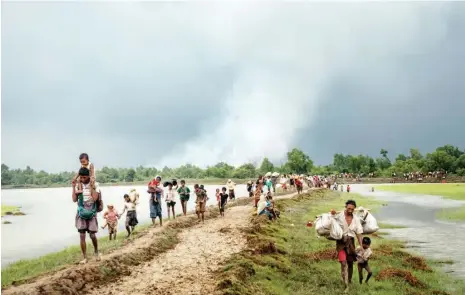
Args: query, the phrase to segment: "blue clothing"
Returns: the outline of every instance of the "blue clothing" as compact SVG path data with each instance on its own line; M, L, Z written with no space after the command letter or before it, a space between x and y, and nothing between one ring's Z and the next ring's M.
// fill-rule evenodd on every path
M162 215L161 198L161 193L156 193L155 197L153 192L151 195L150 206L150 218L155 218L160 217L161 219ZM154 200L156 199L157 201Z

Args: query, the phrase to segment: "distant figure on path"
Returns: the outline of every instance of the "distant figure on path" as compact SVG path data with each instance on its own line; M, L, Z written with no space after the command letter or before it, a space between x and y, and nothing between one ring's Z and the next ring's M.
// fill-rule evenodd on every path
M350 189L350 184L349 186L348 184L346 189L349 194L351 187Z
M200 221L204 222L204 214L206 210L206 202L207 196L205 190L201 189L198 184L195 184L194 189L195 189L196 197L196 213L198 217L198 221L200 222Z
M182 180L180 181L181 185L177 191L180 197L182 209L185 217L187 213L187 202L189 201L190 195L190 190L185 184L185 180Z
M229 190L229 199L232 201L236 200L235 199L235 186L236 184L230 179L229 179L226 184Z
M176 195L176 189L174 188L172 183L169 183L168 185L168 189L167 191L165 200L167 205L168 215L168 219L170 219L170 207L173 215L173 219L177 218L176 217L175 213Z
M158 217L160 221L160 226L162 226L162 213L161 200L163 192L163 190L157 185L155 188L149 189L150 195L150 199L149 203L150 207L150 217L152 220L152 225L155 226L156 218Z
M223 186L222 191L220 194L220 213L222 217L224 217L225 207L227 203L228 199L228 194L226 192L226 187L224 187Z
M136 204L132 202L128 194L125 194L124 197L125 202L123 210L119 215L122 216L127 211L126 216L125 227L128 233L127 237L129 237L134 231L135 227L138 223L137 216L136 208Z
M75 225L80 235L80 245L83 257L83 259L80 263L87 263L86 242L86 232L88 232L94 247L94 254L97 261L101 260L98 250L98 243L96 235L98 231L97 212L97 206L96 201L98 200L99 196L94 180L91 180L89 169L82 167L79 171L79 178L77 179L78 183L73 178L72 187L72 199L75 204L77 202L78 207L75 220Z
M254 194L255 199L254 206L256 209L258 204L258 203L260 200L261 195L263 191L262 189L264 184L264 180L262 175L259 175L259 176L256 182L256 186Z

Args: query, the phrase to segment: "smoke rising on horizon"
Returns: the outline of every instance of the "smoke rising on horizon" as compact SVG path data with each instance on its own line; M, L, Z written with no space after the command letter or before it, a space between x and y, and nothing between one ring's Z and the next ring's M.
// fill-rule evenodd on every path
M155 3L2 3L2 161L12 167L30 167L52 171L74 169L80 152L87 151L97 166L134 166L138 165L175 166L188 163L204 166L222 161L237 165L247 162L258 162L265 156L276 162L281 161L292 147L302 148L317 163L328 163L335 152L377 155L380 148L387 148L391 154L407 151L412 146L425 152L446 143L465 147L465 137L459 136L465 127L461 109L465 109L465 39L465 3L258 3Z

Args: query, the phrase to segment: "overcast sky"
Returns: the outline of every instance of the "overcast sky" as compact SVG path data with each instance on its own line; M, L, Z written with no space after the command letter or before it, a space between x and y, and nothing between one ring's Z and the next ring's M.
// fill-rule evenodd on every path
M303 149L318 165L331 162L334 153L359 153L377 156L383 147L393 155L415 146L425 153L446 142L465 148L465 3L349 3L345 4L317 3L156 3L2 2L2 118L2 162L14 168L27 166L53 172L78 168L78 154L86 151L99 169L104 165L123 167L142 165L173 166L188 162L204 166L221 161L237 164L269 157L278 163L293 146Z

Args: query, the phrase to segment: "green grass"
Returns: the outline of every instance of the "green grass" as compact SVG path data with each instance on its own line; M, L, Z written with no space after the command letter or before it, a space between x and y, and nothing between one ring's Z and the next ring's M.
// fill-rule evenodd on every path
M340 279L340 266L335 258L328 257L328 253L334 255L335 243L323 238L318 238L313 228L309 228L304 225L315 216L332 208L341 209L348 195L331 192L325 192L323 196L319 193L314 193L298 198L277 201L282 213L279 223L271 223L257 217L252 225L247 231L248 249L229 260L225 267L218 272L218 288L225 294L252 294L256 295L289 294L295 295L314 294L341 294L344 288ZM426 271L417 269L412 263L407 263L406 259L415 259L409 254L403 251L403 243L396 241L392 241L375 234L372 238L372 247L374 254L370 264L374 274L369 285L358 285L358 272L354 273L354 283L351 287L350 294L394 295L401 294L464 294L465 288L463 282L453 280L438 270ZM412 286L403 279L399 278L392 278L384 280L376 279L380 272L389 268L406 271L418 279L424 287ZM351 198L355 198L358 204L364 207L375 208L378 202L351 193ZM448 293L434 293L441 291Z
M447 183L444 184L441 183L437 184L406 184L383 186L376 186L379 190L396 192L416 194L431 195L435 195L440 196L447 199L460 200L465 201L465 184ZM457 208L450 208L439 210L436 215L436 217L442 220L453 221L465 221L465 205L462 206Z
M6 287L16 282L21 283L42 275L65 268L82 260L81 250L79 244L79 238L76 232L76 245L68 247L61 251L52 253L33 259L20 260L5 267L1 273L2 287ZM186 228L196 224L194 221L196 217L193 213L189 213L187 218L177 218L175 222L166 223L167 219L164 219L164 225L163 229L157 236L157 238L164 238L164 240L153 242L160 244L154 247L157 254L162 253L164 249L175 245L178 241L176 236L180 229ZM99 234L98 244L100 254L106 254L120 248L141 236L147 232L151 226L151 223L137 226L135 231L129 239L125 238L127 231L119 232L116 240L112 241L108 241L108 235ZM235 202L227 204L227 208L249 204L252 200L248 198L239 198ZM219 215L218 208L214 205L209 207L206 219L214 218ZM88 236L87 238L87 248L88 258L92 260L93 247ZM112 276L119 271L118 269L113 269ZM145 249L141 252L149 253L151 249ZM139 261L140 257L130 258ZM127 262L131 265L131 261Z
M435 195L445 197L443 198L458 200L465 200L465 184L447 183L444 184L440 183L434 184L404 184L386 185L376 186L376 189L387 191L406 193L417 194Z
M68 247L61 251L52 253L33 259L21 260L13 263L2 269L1 273L2 287L10 285L15 281L21 281L29 279L45 273L58 270L82 260L82 255L80 247L78 243L80 239L76 233L76 241L77 245ZM109 242L108 235L102 236L98 239L99 253L104 254L110 252L119 248L136 238L147 229L149 228L149 224L136 227L136 230L131 238L125 238L127 231L119 232L116 240L110 241ZM87 249L88 257L91 261L93 258L93 247L89 238L87 235Z
M5 216L7 212L16 213L20 212L20 207L14 206L10 206L1 204L1 216Z

